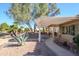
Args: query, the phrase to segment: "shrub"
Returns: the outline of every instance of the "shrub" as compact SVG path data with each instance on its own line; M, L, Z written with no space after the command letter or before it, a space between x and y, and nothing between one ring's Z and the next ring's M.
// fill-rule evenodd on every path
M77 35L73 38L74 43L76 43L76 44L79 48L79 34Z
M19 45L23 45L24 42L28 39L28 35L25 33L19 36L14 36L16 35L12 34L12 37L17 41Z

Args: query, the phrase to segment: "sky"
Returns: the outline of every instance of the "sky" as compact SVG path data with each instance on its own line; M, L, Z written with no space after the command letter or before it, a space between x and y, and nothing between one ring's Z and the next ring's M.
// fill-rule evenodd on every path
M58 6L56 7L60 8L60 12L59 16L74 16L79 14L79 3L60 3L56 5Z
M79 14L79 3L57 3L57 6L60 10L60 14L57 16L74 16L78 14ZM14 24L13 23L13 19L9 17L6 13L6 12L11 6L11 4L9 3L0 3L0 24L5 22L9 24L10 25Z
M1 3L0 4L0 24L5 22L11 25L13 23L13 19L9 17L6 13L6 12L11 6L11 4L7 4L3 3L5 4Z

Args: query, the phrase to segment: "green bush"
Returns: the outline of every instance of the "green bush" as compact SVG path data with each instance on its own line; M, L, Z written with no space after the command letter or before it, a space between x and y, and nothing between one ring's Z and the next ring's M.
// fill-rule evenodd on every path
M79 34L77 35L73 38L74 43L76 43L76 44L79 48Z

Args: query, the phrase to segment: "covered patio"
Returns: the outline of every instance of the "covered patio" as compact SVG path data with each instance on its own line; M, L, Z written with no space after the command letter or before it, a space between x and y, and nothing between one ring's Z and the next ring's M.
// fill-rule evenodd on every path
M52 38L54 38L54 32L61 33L61 28L60 28L62 25L63 24L71 22L75 22L74 21L79 19L78 17L74 16L69 17L65 17L59 16L60 17L56 16L52 17L45 16L38 18L35 20L38 28L39 30L38 36L39 34L38 39L40 43L41 39L41 33L40 28L44 27L49 29L47 30L50 31L52 34Z
M59 55L63 54L62 55L64 54L62 52L66 53L67 51L65 48L65 52L63 48L59 49L57 49L57 47L55 47L56 44L54 41L56 40L57 41L58 39L57 45L59 42L61 46L62 45L64 45L64 46L69 48L67 49L73 50L73 52L76 46L73 41L74 36L78 34L79 34L79 17L77 16L63 17L65 16L55 16L51 17L45 16L41 16L43 17L40 17L35 20L38 28L39 29L38 34L38 41L41 42L42 41L41 36L41 28L43 28L43 27L48 29L48 32L52 33L51 37L46 41L48 43L46 43L51 50L52 48L52 52L53 51L56 49L58 50L55 51L60 51ZM74 53L69 52L71 53L67 53L66 55L71 55ZM56 48L54 49L54 47Z

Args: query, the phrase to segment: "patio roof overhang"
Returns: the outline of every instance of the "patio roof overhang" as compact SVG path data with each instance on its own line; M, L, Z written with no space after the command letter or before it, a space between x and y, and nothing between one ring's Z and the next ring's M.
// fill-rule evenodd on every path
M36 23L38 27L43 27L54 26L58 26L62 24L76 20L79 20L79 17L74 16L68 17L56 16L51 17L45 16L41 17L40 17L35 20Z

